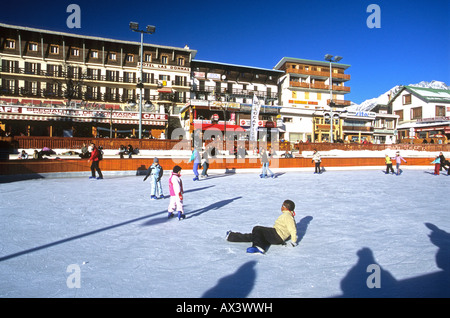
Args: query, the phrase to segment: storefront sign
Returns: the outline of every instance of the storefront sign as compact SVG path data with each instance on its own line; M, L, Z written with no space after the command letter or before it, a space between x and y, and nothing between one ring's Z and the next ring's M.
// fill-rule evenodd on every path
M173 71L190 72L190 68L186 67L169 65L159 64L155 64L147 62L143 62L142 64L143 68L153 69L160 70L169 70ZM140 67L140 62L138 62L138 67Z

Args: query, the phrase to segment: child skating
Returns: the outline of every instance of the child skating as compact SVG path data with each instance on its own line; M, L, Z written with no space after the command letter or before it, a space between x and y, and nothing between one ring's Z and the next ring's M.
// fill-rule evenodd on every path
M431 162L431 164L435 164L434 175L439 175L440 173L441 161L440 156L437 156L434 161Z
M386 154L385 157L386 170L385 174L389 174L389 172L392 172L393 175L395 173L392 166L392 160L388 154Z
M396 163L396 175L400 175L401 174L401 170L400 167L401 161L406 162L404 163L408 162L401 156L399 150L398 152L397 150L396 155L394 159Z
M158 198L160 199L164 198L161 182L161 179L163 175L163 169L159 164L159 160L155 157L153 161L153 163L149 168L147 172L147 174L143 180L144 182L150 175L151 177L151 200L154 200Z
M244 234L230 231L227 232L227 240L231 242L252 242L252 246L247 249L247 253L260 253L264 254L271 245L284 245L289 238L292 246L297 246L297 230L294 215L295 217L295 205L293 201L289 200L285 200L281 208L282 215L277 218L273 227L254 226L252 233L248 233Z
M185 217L183 206L183 187L180 173L182 168L177 165L173 169L172 173L169 179L169 183L170 199L168 210L168 217L169 219L173 217L173 213L176 211L179 220L186 218Z

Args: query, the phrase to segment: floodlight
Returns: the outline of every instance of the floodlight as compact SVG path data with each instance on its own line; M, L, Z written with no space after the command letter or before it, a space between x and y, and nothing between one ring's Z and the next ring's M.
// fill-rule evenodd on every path
M326 54L324 59L328 61L331 61L333 57L332 55L328 54Z
M156 28L154 27L156 26L148 25L147 24L146 32L149 33L154 33Z
M129 25L130 29L133 30L138 30L139 28L139 24L135 22L130 22Z
M336 56L334 60L336 62L340 61L342 58L341 56Z

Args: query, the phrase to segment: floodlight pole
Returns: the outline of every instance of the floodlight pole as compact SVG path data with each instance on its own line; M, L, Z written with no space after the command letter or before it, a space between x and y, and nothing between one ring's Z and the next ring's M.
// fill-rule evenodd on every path
M329 139L330 137L330 142L333 143L334 142L333 133L334 115L332 106L334 106L333 98L332 93L332 85L333 87L332 80L332 62L336 62L343 58L342 57L336 56L334 60L333 61L333 56L327 54L326 56L325 54L325 60L329 61L330 67L330 78L329 82L330 92L330 104L329 102L330 110L330 134Z
M147 26L147 30L139 30L138 24L136 23L130 23L130 27L132 31L141 33L140 52L140 82L139 82L137 87L140 88L139 105L139 139L142 139L142 103L143 83L143 37L144 33L145 33L149 34L154 33L155 28L152 26ZM134 24L133 26L131 25Z

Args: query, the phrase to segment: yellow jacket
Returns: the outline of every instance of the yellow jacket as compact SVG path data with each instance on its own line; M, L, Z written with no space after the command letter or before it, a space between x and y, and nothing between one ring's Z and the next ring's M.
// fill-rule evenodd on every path
M275 222L275 223L274 227L278 235L285 241L290 237L291 241L295 243L297 242L297 230L295 221L294 217L295 213L290 211L284 211L281 216L279 216Z
M385 163L388 164L392 164L392 161L390 157L388 156L386 156L385 159Z

